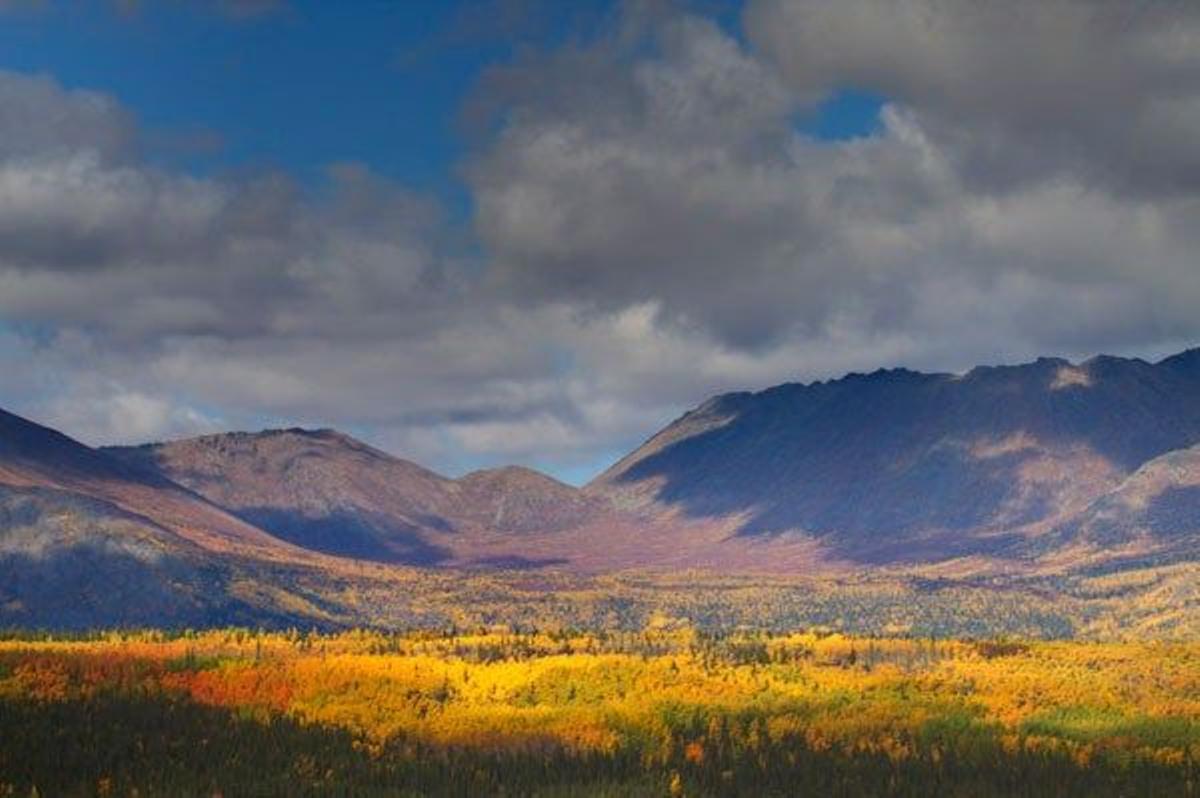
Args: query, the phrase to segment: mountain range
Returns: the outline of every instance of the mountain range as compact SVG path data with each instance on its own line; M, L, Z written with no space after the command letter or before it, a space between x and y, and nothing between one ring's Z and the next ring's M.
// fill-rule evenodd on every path
M979 367L964 374L929 374L897 369L715 397L677 419L581 489L517 465L449 478L334 431L293 429L230 433L141 446L94 449L17 416L0 411L0 625L82 626L98 623L190 625L287 621L328 615L321 598L362 578L429 568L448 573L488 570L547 572L705 571L812 575L913 568L939 572L1058 574L1200 560L1200 348L1156 362L1104 356L1078 364L1047 358L1019 366ZM297 580L319 586L303 595L293 588Z

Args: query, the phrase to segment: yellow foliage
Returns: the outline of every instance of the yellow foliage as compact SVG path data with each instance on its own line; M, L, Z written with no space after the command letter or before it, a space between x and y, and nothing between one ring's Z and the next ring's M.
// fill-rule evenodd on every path
M464 634L350 632L326 636L222 630L169 638L157 633L107 635L95 640L0 641L0 696L24 695L51 702L106 689L179 692L207 704L291 715L301 720L351 729L373 747L394 739L491 748L537 749L550 744L580 751L613 752L634 735L649 758L666 763L676 754L697 766L722 744L751 752L786 739L803 739L814 750L869 751L897 761L910 757L925 731L952 722L989 730L1005 750L1065 751L1082 765L1104 751L1176 765L1200 758L1200 642L975 642L901 638L869 639L814 632L774 635L753 632L711 639L671 622L635 633L514 633L503 627ZM750 715L764 721L747 724L736 719Z

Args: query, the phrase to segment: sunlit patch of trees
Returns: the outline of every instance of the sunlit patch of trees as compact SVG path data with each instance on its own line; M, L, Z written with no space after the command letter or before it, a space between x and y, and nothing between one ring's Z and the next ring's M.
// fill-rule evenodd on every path
M640 630L537 629L502 626L389 633L363 630L327 635L301 630L99 633L70 640L27 635L0 641L0 796L56 795L427 794L872 795L1196 795L1200 771L1200 643L1130 642L1086 643L1002 639L956 640L921 637L851 637L825 629L783 634L751 631L706 632L662 613Z

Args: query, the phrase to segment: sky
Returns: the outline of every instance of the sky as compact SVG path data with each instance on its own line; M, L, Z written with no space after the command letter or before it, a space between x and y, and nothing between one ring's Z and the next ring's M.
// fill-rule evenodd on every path
M448 474L518 462L581 484L676 416L715 394L896 366L945 371L1051 355L1082 359L1101 352L1156 358L1200 343L1200 3L1182 2L915 0L485 0L340 3L260 0L0 2L0 405L93 444L141 442L228 430L288 426L335 427Z

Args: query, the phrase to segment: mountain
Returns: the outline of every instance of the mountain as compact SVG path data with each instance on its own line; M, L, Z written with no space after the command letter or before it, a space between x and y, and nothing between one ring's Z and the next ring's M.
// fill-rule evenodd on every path
M521 569L555 566L598 572L645 567L680 568L734 566L752 569L806 568L814 564L811 544L768 550L727 542L731 530L727 520L660 518L616 508L607 497L583 491L528 468L513 466L483 470L452 480L332 430L285 429L251 433L230 433L149 445L104 449L104 454L137 469L181 485L257 527L306 550L362 561L420 566Z
M686 518L739 518L737 536L770 538L790 532L817 539L829 556L864 563L921 562L977 554L1020 558L1027 540L1057 530L1060 542L1072 519L1115 490L1150 460L1200 442L1200 349L1157 362L1101 356L1079 364L1047 358L1019 366L979 367L965 374L928 374L898 369L716 397L678 419L588 485L587 492L639 512L679 514Z
M280 541L157 473L136 466L84 445L55 431L0 410L0 484L9 490L44 489L78 495L100 502L153 524L180 539L204 548L247 554L271 555L279 550Z
M903 591L992 590L989 579L1003 579L998 602L1089 580L1073 600L1102 602L1106 612L1136 592L1146 623L1177 623L1194 603L1194 564L1200 560L1200 349L1157 362L1101 356L1079 364L1052 358L1016 366L980 367L958 376L896 369L713 398L669 425L581 490L524 467L509 466L448 478L332 430L272 430L99 450L0 410L0 625L84 628L97 625L319 624L444 622L463 606L557 606L563 585L598 585L625 571L649 602L659 589L647 574L656 571L683 596L699 570L718 575L752 573L769 582L797 577L831 579L849 604L903 594L892 580L915 580ZM714 585L714 592L685 599L690 612L717 619L733 598ZM587 611L621 615L632 605L615 599ZM1153 596L1175 596L1175 614L1166 619ZM855 579L885 579L879 596ZM597 598L592 587L577 589L573 601ZM751 601L754 588L726 586ZM489 609L487 623L505 618Z
M513 536L574 530L606 514L607 502L528 468L508 467L475 472L455 481L331 430L286 429L254 433L229 433L173 442L104 450L108 455L131 466L179 483L274 535L304 548L336 555L383 562L430 565L472 560L474 548L490 536L502 549L485 556L502 559L516 555L503 549Z
M333 430L286 429L252 433L229 433L167 443L103 450L109 457L182 485L279 538L314 551L377 561L434 564L450 557L448 544L458 529L448 516L455 495L452 481L410 462L396 458Z
M633 568L729 567L788 571L887 564L918 564L981 556L1026 567L1068 551L1082 563L1115 554L1083 519L1150 460L1200 442L1200 350L1156 362L1100 356L1081 364L1047 358L1019 366L979 367L963 375L927 374L901 369L716 397L676 421L582 490L520 466L490 469L452 480L331 430L237 433L106 451L111 457L186 487L272 535L309 550L377 562L447 566L528 567L553 564L598 571ZM1135 519L1122 517L1121 528L1141 543L1122 548L1125 557L1156 550L1187 551L1190 539L1133 533Z
M604 516L612 510L607 502L537 471L519 466L510 466L473 472L457 480L455 488L459 503L458 515L473 524L500 532L516 534L576 529Z
M6 623L83 628L98 621L122 624L244 622L272 615L270 611L235 597L231 592L239 563L299 562L308 556L164 478L105 455L56 432L0 410L0 615Z

